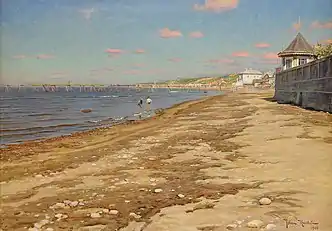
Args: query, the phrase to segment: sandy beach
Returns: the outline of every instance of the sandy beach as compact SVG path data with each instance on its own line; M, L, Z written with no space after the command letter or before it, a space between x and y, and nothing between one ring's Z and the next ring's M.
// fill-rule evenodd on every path
M37 143L33 142L1 149L1 230L63 230L177 231L266 230L332 230L332 221L330 217L332 209L332 114L305 110L291 105L280 105L272 101L273 92L259 93L232 93L179 104L150 119L76 134L69 137L60 137Z

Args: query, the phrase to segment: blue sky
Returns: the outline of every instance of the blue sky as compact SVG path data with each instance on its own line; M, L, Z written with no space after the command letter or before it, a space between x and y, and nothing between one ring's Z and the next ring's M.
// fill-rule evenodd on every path
M332 0L178 0L25 0L0 0L2 9L1 22L1 83L21 84L42 83L65 83L70 80L76 83L131 83L174 79L178 77L211 76L240 71L249 67L266 71L279 65L275 54L290 43L299 29L310 43L314 44L319 41L326 41L332 39Z

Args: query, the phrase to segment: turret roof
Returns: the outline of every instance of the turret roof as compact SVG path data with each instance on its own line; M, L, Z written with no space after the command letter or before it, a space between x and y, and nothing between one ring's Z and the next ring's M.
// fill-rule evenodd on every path
M287 48L283 51L279 53L278 54L279 57L291 55L310 55L314 56L314 50L313 48L307 41L300 32L297 35Z

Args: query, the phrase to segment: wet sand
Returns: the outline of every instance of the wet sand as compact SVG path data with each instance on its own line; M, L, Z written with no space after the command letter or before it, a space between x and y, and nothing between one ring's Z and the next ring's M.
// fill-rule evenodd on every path
M204 231L273 229L280 230L332 230L330 215L332 207L332 116L326 113L310 111L288 105L279 105L271 100L272 93L232 94L184 103L167 110L158 116L147 120L81 133L68 137L56 138L37 143L31 142L1 150L1 230L102 230L143 231ZM249 224L260 228L248 229L248 223L253 220L260 220ZM261 198L268 198L263 205L258 204Z

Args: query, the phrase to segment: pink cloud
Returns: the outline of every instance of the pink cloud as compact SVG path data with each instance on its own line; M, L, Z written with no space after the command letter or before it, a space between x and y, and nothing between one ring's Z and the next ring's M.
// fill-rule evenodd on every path
M311 28L316 29L332 29L332 19L331 21L323 22L315 21L311 24Z
M268 59L272 60L275 59L279 59L278 55L276 53L268 52L270 53L265 53L263 56L264 59Z
M258 48L267 48L271 46L270 44L266 43L259 43L255 44L255 47Z
M133 65L135 66L133 67L141 67L145 65L142 63L138 63Z
M41 55L37 55L36 58L39 59L51 59L55 58L55 56L46 54L39 54Z
M109 56L113 56L114 58L115 55L119 55L123 53L124 53L124 51L120 49L116 49L108 48L110 49L106 49L105 52L109 54Z
M236 52L232 53L232 56L235 57L249 57L250 56L248 52L244 51L239 51L241 52Z
M143 49L137 49L135 52L135 53L140 54L147 52Z
M328 39L320 41L320 43L325 44L332 44L332 39Z
M171 30L168 28L164 28L160 30L159 33L160 37L165 38L169 38L182 37L182 35L181 31L177 30Z
M205 0L205 3L201 5L199 4L195 4L194 6L194 10L201 11L207 11L220 12L234 9L238 6L239 0Z
M22 54L20 55L16 55L11 58L15 59L24 59L28 57L28 56Z
M179 58L169 58L171 59L167 59L171 62L180 62L183 60Z
M193 31L195 32L192 32L188 35L192 38L200 38L204 37L204 34L202 32L198 31Z
M230 64L236 62L234 60L230 59L213 59L215 60L210 60L207 62L212 63L226 64Z

